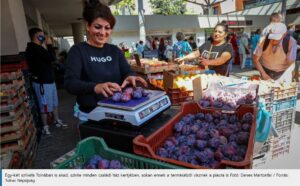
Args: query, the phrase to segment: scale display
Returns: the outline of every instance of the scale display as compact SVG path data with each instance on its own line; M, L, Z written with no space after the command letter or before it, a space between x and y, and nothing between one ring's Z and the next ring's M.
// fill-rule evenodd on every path
M103 106L99 106L92 111L88 116L89 121L90 120L97 121L108 119L129 123L136 126L140 126L141 125L158 114L165 110L171 106L171 103L168 96L163 94L162 95L164 96L156 97L155 99L149 98L150 102L148 100L147 103L140 106L136 110L124 109L109 107Z

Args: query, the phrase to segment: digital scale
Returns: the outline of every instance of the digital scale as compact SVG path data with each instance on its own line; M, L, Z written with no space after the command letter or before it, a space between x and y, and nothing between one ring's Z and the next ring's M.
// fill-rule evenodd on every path
M89 113L88 119L94 121L111 120L118 121L126 123L130 123L130 124L135 126L139 126L143 124L152 118L170 107L171 103L169 98L164 91L149 90L145 90L146 93L151 93L147 97L143 97L140 99L133 99L125 103L121 102L114 102L111 98L97 102L99 106Z

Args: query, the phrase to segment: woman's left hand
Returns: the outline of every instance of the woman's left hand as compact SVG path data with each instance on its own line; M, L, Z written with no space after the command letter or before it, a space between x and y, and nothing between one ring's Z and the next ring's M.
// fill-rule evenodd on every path
M209 66L210 65L210 61L207 59L200 57L198 58L201 65L202 64L204 66Z
M138 76L128 76L123 82L121 88L123 88L130 84L132 84L134 88L135 86L136 88L136 83L137 81L141 82L144 87L147 87L148 85L146 81L142 78Z

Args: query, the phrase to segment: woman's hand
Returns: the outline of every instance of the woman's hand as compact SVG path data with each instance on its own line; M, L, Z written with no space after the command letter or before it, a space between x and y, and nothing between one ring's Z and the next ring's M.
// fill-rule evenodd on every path
M100 83L95 86L94 90L96 94L101 94L105 97L108 97L113 95L113 92L120 91L121 91L121 87L116 83L109 82L105 83Z
M174 61L179 63L180 65L183 64L184 64L184 60L185 60L183 56L182 58L178 58L174 59Z
M206 66L211 65L210 60L206 59L202 57L197 58L199 59L199 63L203 65L204 66Z
M147 87L148 86L146 81L142 78L138 76L128 76L123 82L121 88L123 88L130 84L132 84L134 88L135 86L136 88L136 82L138 81L142 83L144 87Z

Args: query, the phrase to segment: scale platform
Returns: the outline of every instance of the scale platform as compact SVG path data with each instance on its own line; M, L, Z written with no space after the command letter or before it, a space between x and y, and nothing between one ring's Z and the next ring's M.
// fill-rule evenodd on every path
M130 123L131 125L138 126L142 125L144 123L158 114L162 112L171 106L171 102L170 102L169 98L164 91L145 90L149 95L140 99L134 99L129 101L125 103L119 102L115 102L110 99L103 100L97 103L99 106L92 111L88 116L88 119L93 121L110 120L118 121L126 123Z

